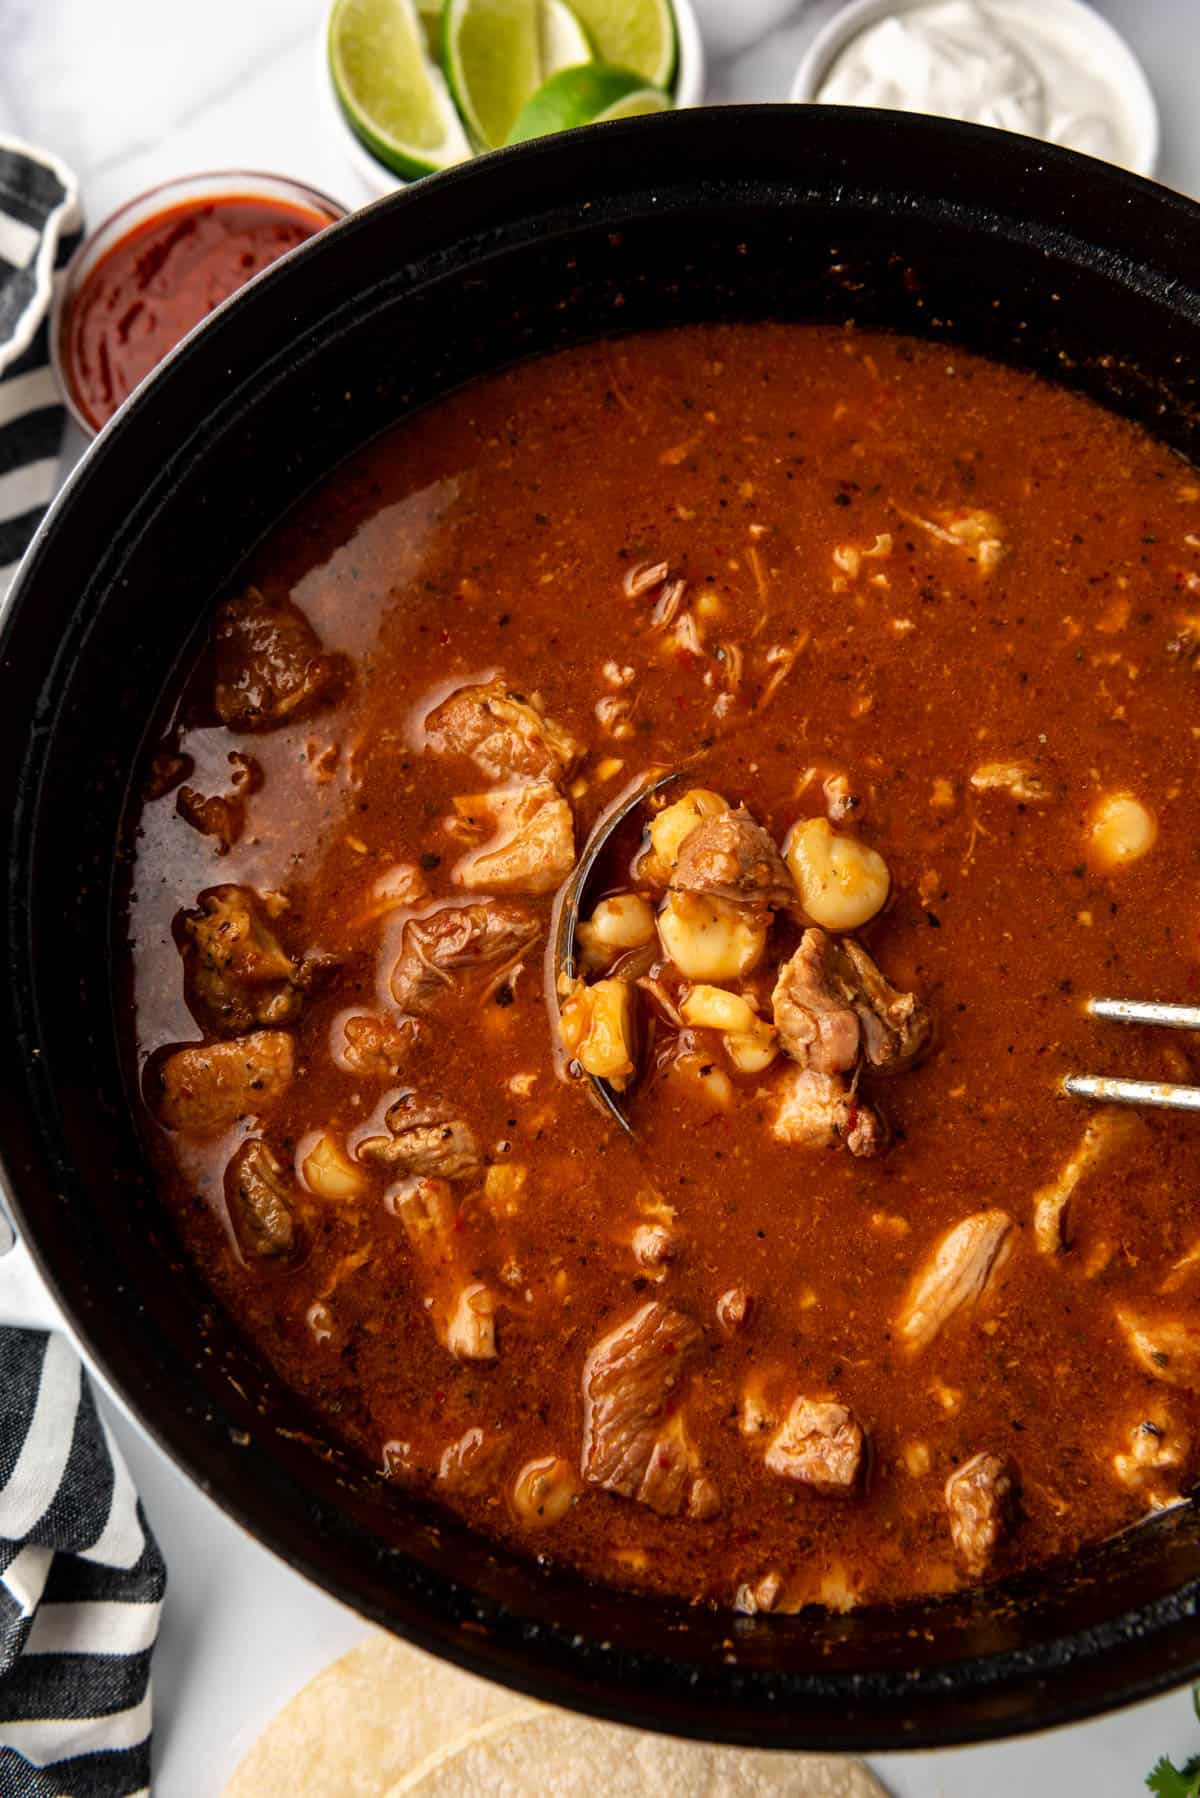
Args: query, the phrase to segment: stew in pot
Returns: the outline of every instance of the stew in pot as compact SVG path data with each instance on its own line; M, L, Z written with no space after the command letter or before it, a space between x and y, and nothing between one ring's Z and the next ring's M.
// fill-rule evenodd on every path
M129 900L130 1034L144 1123L179 1230L226 1308L321 1421L399 1483L426 1491L492 1536L612 1582L755 1611L882 1601L979 1582L1065 1554L1184 1497L1200 1462L1200 1126L1189 1119L1088 1108L1060 1091L1072 1067L1184 1080L1200 1072L1194 1038L1095 1025L1088 995L1194 1000L1200 990L1200 476L1138 430L1067 391L944 345L813 325L686 326L546 357L460 392L372 444L297 508L226 597L162 728L138 814ZM586 903L577 971L557 984L547 954L555 898L596 821L638 782L676 772L614 835ZM588 1073L620 1092L632 1137L595 1104Z

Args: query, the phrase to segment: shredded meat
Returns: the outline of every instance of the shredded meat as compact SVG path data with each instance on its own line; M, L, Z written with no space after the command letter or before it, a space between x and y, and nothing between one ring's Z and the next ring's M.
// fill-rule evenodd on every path
M779 1096L771 1128L777 1140L792 1145L813 1148L845 1146L853 1155L867 1157L881 1152L887 1136L880 1118L869 1106L858 1100L843 1077L798 1067L788 1069L776 1088Z
M585 1481L644 1503L664 1515L676 1515L694 1502L710 1515L716 1489L698 1476L698 1463L681 1417L681 1381L702 1340L700 1328L686 1314L654 1300L642 1307L595 1344L583 1369L584 1433L581 1470Z
M767 1445L764 1462L768 1470L831 1496L849 1496L859 1483L864 1461L864 1435L861 1427L847 1407L832 1400L815 1400L803 1397L795 1399L782 1425Z
M869 1063L882 1072L895 1073L912 1065L927 1045L931 1034L930 1014L914 994L895 991L857 941L847 938L837 942L816 926L806 930L795 953L781 968L772 999L775 1022L783 1050L803 1067L825 1075L852 1070L861 1051Z
M734 901L783 906L797 899L796 888L774 841L744 807L702 818L684 838L670 880L671 887Z
M257 1027L281 1025L295 1020L301 1005L301 977L299 968L272 930L261 901L249 888L225 884L200 893L197 908L180 916L180 934L189 1006L201 1024L227 1035L237 1035Z
M237 1240L245 1256L283 1260L291 1257L297 1245L297 1230L293 1210L295 1186L270 1148L259 1138L251 1138L240 1146L228 1165L225 1178L226 1199Z
M724 1290L716 1301L716 1314L718 1323L725 1334L732 1337L740 1333L750 1319L754 1306L753 1296L745 1286L737 1285Z
M1043 1254L1056 1254L1071 1245L1069 1204L1077 1187L1098 1162L1137 1131L1142 1125L1134 1114L1117 1107L1109 1107L1092 1114L1085 1126L1078 1147L1062 1168L1055 1180L1040 1189L1034 1196L1034 1228L1037 1247Z
M382 1080L396 1078L416 1047L421 1027L415 1018L405 1017L395 1023L374 1015L364 1014L347 1018L343 1026L342 1061L348 1070L363 1078Z
M1200 1391L1200 1322L1176 1316L1149 1320L1127 1309L1120 1309L1115 1316L1135 1360L1152 1377L1166 1384L1192 1391Z
M490 1360L496 1357L494 1294L481 1282L473 1277L466 1262L457 1205L446 1178L410 1177L389 1195L388 1207L401 1221L422 1272L430 1315L439 1343L459 1360Z
M1013 1463L989 1453L978 1453L947 1479L945 1497L952 1540L963 1570L973 1581L983 1577L1001 1544L1016 1523L1019 1510L1019 1479Z
M324 653L318 637L303 613L288 600L270 601L254 587L223 605L218 612L214 635L216 651L216 710L222 722L232 730L263 731L308 717L340 697L348 684L350 669L345 656Z
M501 900L458 907L445 907L421 919L410 919L403 928L401 952L391 975L392 998L405 1012L420 1012L453 984L453 976L488 968L517 958L541 933L542 923L511 902Z
M560 726L544 716L539 701L513 693L499 677L484 685L460 688L428 715L425 722L427 741L435 751L468 756L488 779L509 780L521 777L555 782L564 778L583 754L585 749Z
M1160 1400L1142 1412L1126 1436L1127 1448L1114 1456L1113 1465L1115 1476L1127 1490L1144 1499L1152 1509L1161 1509L1177 1501L1180 1495L1180 1476L1186 1465L1191 1439L1187 1430L1180 1427Z
M979 766L971 773L970 784L977 791L1006 791L1021 804L1043 803L1051 798L1051 790L1045 779L1027 764L1016 762L1011 763L991 762Z
M978 1300L1008 1260L1013 1249L1011 1216L994 1208L968 1216L944 1236L911 1287L897 1324L900 1336L914 1350L926 1347L957 1312Z
M290 1084L294 1070L293 1037L283 1030L260 1031L240 1039L181 1049L166 1058L159 1067L157 1114L168 1128L199 1136L216 1135L245 1117L260 1115Z
M469 1125L439 1101L422 1102L410 1093L391 1106L384 1117L390 1135L367 1138L358 1145L358 1154L379 1161L405 1174L452 1180L476 1174L480 1165L478 1146Z
M898 506L896 510L905 518L938 540L967 554L968 559L975 562L981 575L988 576L1009 552L1009 546L1003 535L1003 528L996 514L981 508L966 508L938 514L933 520L923 518Z
M555 786L545 781L532 781L454 800L458 815L469 825L488 829L490 833L481 846L461 857L450 873L454 884L470 891L538 895L555 891L574 866L574 824L571 808Z

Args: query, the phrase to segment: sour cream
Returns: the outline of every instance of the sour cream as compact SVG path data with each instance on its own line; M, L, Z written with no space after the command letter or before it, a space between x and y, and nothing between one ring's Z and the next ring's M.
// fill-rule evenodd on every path
M815 75L817 101L872 106L952 117L1030 135L1148 172L1156 133L1153 103L1138 65L1116 34L1089 8L1062 0L930 0L868 23L840 46Z

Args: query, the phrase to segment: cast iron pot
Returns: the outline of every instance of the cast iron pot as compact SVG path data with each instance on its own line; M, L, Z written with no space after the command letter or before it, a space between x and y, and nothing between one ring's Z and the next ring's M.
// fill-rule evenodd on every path
M841 1616L748 1619L615 1592L507 1554L343 1456L251 1352L187 1264L154 1198L118 1060L113 977L125 948L114 912L127 790L157 699L249 549L338 460L404 413L512 360L602 334L718 316L848 320L966 343L1084 389L1193 456L1200 447L1200 208L1097 162L1011 136L929 119L827 108L760 108L670 114L527 145L419 185L338 225L262 277L193 336L99 438L54 507L20 571L0 647L0 775L9 1021L0 1034L0 1142L20 1227L90 1356L165 1452L261 1541L359 1612L466 1668L557 1703L662 1731L780 1747L881 1748L963 1742L1071 1719L1153 1693L1200 1671L1200 1528L1189 1504L1048 1572L974 1595Z

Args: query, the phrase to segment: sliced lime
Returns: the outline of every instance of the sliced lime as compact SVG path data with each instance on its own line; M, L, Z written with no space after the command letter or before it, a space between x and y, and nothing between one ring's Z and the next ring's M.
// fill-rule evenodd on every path
M671 100L661 89L643 86L613 104L590 121L595 123L655 113L673 109Z
M638 73L646 84L668 90L674 77L676 62L676 32L670 0L570 0L573 8L593 44L596 56L608 64Z
M427 56L435 64L439 62L441 50L442 16L442 0L416 0L416 5L422 29L424 44Z
M563 69L591 62L594 54L589 38L575 13L565 0L541 0L540 29L541 69L544 78L548 78Z
M343 113L357 136L378 159L401 176L418 177L467 158L471 150L440 72L428 64L423 49L421 25L413 0L338 0L330 19L328 50L332 77Z
M542 77L539 0L444 0L442 61L457 107L473 141L482 148L492 148L504 143L524 105L538 89Z
M586 124L671 109L671 101L660 89L649 87L638 73L595 62L563 70L549 79L525 105L512 128L508 141L515 143Z

